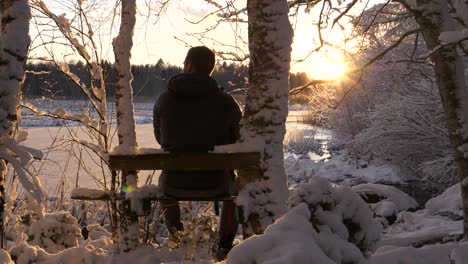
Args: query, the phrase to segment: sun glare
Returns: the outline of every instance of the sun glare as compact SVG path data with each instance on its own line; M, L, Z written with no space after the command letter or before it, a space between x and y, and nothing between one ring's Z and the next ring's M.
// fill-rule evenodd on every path
M305 61L303 62L297 63L296 67L292 67L297 71L304 72L312 79L319 80L325 80L336 81L340 80L345 77L347 70L346 63L342 56L339 52L328 49L324 51L319 52Z
M346 72L346 67L344 63L336 62L335 61L322 59L321 61L316 61L311 67L308 73L308 74L312 79L323 80L339 80L343 78Z

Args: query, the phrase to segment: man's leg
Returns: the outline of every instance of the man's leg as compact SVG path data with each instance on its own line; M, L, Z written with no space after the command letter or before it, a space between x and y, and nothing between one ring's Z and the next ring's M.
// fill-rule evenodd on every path
M183 231L184 229L183 225L180 219L180 209L179 202L176 200L167 200L163 201L160 201L163 212L165 218L166 224L167 229L172 233L177 230L178 231Z
M237 208L236 204L232 201L224 201L221 216L219 232L219 242L218 247L223 248L229 250L232 248L232 244L238 229L239 222L237 214Z

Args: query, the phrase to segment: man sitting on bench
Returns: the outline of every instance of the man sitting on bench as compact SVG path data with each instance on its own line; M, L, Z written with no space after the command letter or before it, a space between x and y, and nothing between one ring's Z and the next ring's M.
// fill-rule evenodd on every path
M216 81L210 77L215 65L215 55L208 47L201 46L191 48L187 53L184 63L184 73L171 78L168 83L167 90L158 97L154 109L154 132L157 140L163 149L172 153L207 153L215 146L235 143L239 136L239 124L241 117L241 112L238 105L232 97L220 89ZM179 198L184 197L216 197L229 196L235 194L235 176L233 171L163 171L159 179L159 185L168 196ZM222 210L219 237L218 252L226 252L230 250L238 227L238 221L234 201L224 201ZM169 231L184 230L180 217L180 208L177 200L161 203Z

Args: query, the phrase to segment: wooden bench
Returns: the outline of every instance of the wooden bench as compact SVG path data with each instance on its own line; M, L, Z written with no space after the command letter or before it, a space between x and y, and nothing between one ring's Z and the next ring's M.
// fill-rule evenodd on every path
M238 177L237 182L239 191L248 183L253 181L258 178L260 170L260 153L256 152L230 153L185 154L176 154L164 152L160 150L147 150L145 153L132 155L109 154L109 168L112 173L113 179L115 179L118 171L162 170L180 170L185 171L208 170L238 170ZM72 191L71 199L86 200L106 200L115 199L119 200L125 198L119 193L113 193L97 190L86 190L82 189L76 192ZM215 197L166 197L153 198L153 200L203 201L223 201L235 199L235 196Z

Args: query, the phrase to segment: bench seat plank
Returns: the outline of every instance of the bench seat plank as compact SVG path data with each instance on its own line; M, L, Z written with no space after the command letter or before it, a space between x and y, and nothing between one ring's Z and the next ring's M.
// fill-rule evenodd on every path
M78 188L73 190L70 198L74 200L83 200L94 201L103 200L101 201L111 200L110 193L99 190L91 190L92 192L85 193L80 190L82 188ZM229 196L207 197L176 197L165 196L161 197L157 197L147 198L148 200L159 201L168 201L172 200L183 201L232 201L236 199L236 196ZM123 196L119 194L114 198L117 200L122 200ZM77 189L81 192L76 192Z
M149 154L124 155L112 154L109 157L109 168L112 170L123 170L127 171L136 170L224 170L243 169L245 170L259 168L260 153L256 152L247 152L245 153L218 153L196 154L153 153Z

